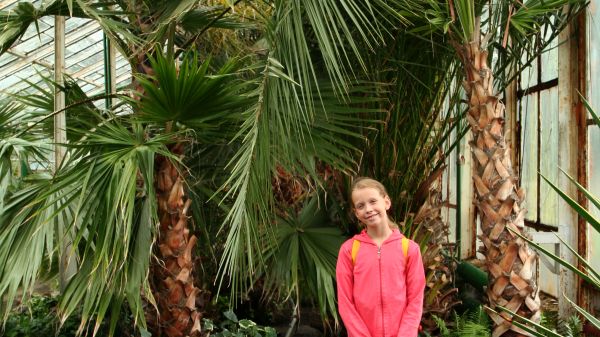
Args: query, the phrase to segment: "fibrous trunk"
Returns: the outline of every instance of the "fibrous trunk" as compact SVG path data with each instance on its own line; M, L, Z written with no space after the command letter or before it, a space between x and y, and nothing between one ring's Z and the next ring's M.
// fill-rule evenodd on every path
M480 49L479 42L473 42L458 48L466 73L465 88L469 102L469 108L467 118L472 130L473 139L471 144L474 160L474 170L475 202L480 221L482 246L480 251L485 257L490 280L486 293L491 307L502 306L536 322L540 320L540 301L537 288L535 268L537 257L524 241L509 229L519 233L523 233L525 209L520 206L524 198L524 190L518 186L518 180L513 172L509 148L506 143L504 129L505 106L493 92L493 75L487 64L488 52ZM515 326L507 319L492 313L494 324L493 336L504 336L526 335L526 333Z
M200 290L194 286L194 262L192 256L192 251L197 240L195 236L191 235L188 227L189 211L191 200L187 198L182 173L169 158L159 157L156 160L156 188L160 226L158 242L157 261L152 267L153 291L158 307L158 324L154 332L160 335L171 337L192 336L200 334L200 323L201 315L196 305L196 297ZM170 148L173 154L178 157L182 154L183 144L180 143Z

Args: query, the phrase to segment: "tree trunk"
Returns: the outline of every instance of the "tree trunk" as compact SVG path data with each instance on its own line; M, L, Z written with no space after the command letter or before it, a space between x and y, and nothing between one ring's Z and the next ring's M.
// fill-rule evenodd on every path
M191 202L186 196L182 174L169 158L159 157L156 160L156 188L160 226L158 241L158 248L155 253L158 259L152 266L153 293L158 305L158 319L154 320L153 335L173 337L190 336L198 335L201 328L200 323L201 315L196 306L196 298L200 290L194 286L194 262L192 256L192 251L197 240L195 236L190 234L188 227L188 212ZM181 156L184 148L183 143L179 143L171 147L172 153L176 156Z
M488 52L480 49L478 38L476 41L457 48L466 72L466 79L464 86L467 93L469 107L467 118L472 130L473 140L470 145L474 156L474 170L475 202L482 232L480 238L484 244L479 251L485 256L485 262L489 275L489 285L486 291L491 308L502 306L536 322L540 321L540 302L535 276L537 256L522 239L508 229L523 234L525 209L521 208L525 191L518 186L518 180L513 172L510 156L510 148L506 145L504 129L505 106L493 92L493 75L487 64ZM493 336L518 336L527 334L515 326L508 320L491 313L494 324Z

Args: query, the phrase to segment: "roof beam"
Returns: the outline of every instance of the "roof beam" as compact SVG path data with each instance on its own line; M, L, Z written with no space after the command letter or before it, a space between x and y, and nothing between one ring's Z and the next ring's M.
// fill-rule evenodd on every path
M20 60L12 64L4 66L0 70L0 78L7 77L11 75L15 72L37 60L42 59L50 55L54 52L54 44L50 43L26 56ZM94 22L89 22L78 28L69 32L67 39L72 38L67 45L69 46L83 39L92 33L94 33L99 30L99 26ZM10 49L14 51L14 46Z
M39 65L52 71L54 67L53 66L53 65L44 61L37 60L33 60L32 63L35 64ZM99 88L103 86L102 85L84 78L77 78L77 80L80 80L92 85L93 85ZM27 56L25 56L17 52L8 49L7 53L22 58ZM66 71L62 73L71 77L75 78L70 72Z

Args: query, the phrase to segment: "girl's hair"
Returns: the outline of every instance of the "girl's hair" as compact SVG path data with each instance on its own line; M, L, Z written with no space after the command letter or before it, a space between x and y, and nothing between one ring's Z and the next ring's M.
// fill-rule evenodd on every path
M351 187L351 193L356 190L358 189L367 188L373 188L377 190L381 193L382 196L388 196L387 190L385 188L383 184L376 180L368 177L358 177L354 179L354 180Z
M353 181L351 188L350 193L358 189L369 188L373 188L379 191L383 197L389 197L388 193L383 184L376 180L368 177L356 177ZM397 224L391 219L389 219L389 226L391 229L395 229L399 228ZM352 207L354 207L353 201L350 200Z

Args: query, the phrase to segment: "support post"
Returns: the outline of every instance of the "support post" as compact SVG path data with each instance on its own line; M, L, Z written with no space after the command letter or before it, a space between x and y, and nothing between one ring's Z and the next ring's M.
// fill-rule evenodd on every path
M63 110L66 106L65 101L65 93L57 87L64 85L65 52L65 16L55 16L55 51L54 80L56 83L54 97L54 108L55 112ZM59 220L57 225L58 229L58 233L61 244L59 267L59 284L61 292L63 293L69 280L76 272L76 260L72 255L72 236L66 233L65 223ZM67 141L66 128L66 111L54 114L54 134L55 172L57 172L63 164L66 154L66 149L64 145Z
M105 106L107 110L112 109L112 99L109 95L116 92L116 80L115 76L116 72L116 52L110 41L110 40L105 33L103 37L104 47L104 68L105 78L104 85L106 98L105 101Z

